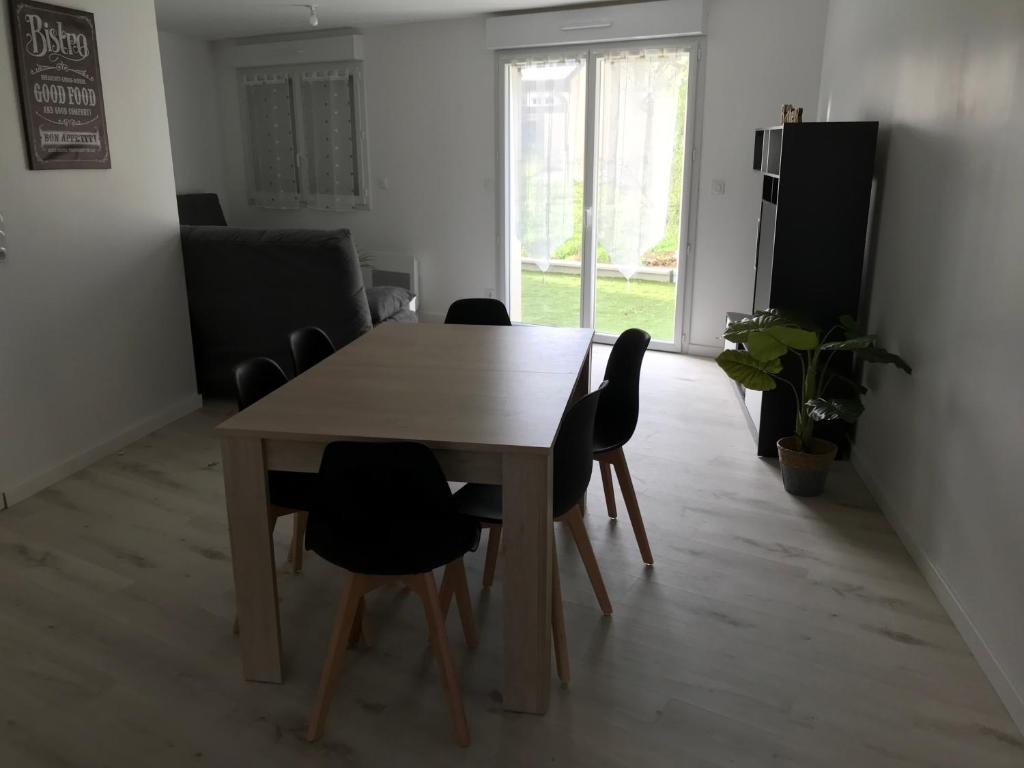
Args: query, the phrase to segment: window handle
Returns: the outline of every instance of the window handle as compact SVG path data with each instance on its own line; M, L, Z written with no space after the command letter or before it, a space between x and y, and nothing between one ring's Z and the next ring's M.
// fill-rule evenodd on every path
M754 252L754 270L757 271L759 256L760 234L761 217L758 217L755 222Z

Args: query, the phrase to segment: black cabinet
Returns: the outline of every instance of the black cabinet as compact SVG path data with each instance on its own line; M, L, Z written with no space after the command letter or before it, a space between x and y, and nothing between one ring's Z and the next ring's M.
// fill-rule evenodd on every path
M752 256L755 273L753 297L748 312L774 307L827 329L842 315L858 316L878 126L876 122L792 123L755 132L754 168L761 176L761 196L757 240ZM758 456L776 456L776 440L793 433L796 404L788 386L764 393L741 392L756 438ZM818 434L845 447L847 431L845 425L819 425ZM799 389L799 366L788 366L784 373Z

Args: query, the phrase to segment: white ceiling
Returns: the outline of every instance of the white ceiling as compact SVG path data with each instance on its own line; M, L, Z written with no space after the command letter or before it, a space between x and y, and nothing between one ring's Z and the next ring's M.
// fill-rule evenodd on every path
M287 0L155 0L159 28L205 39L219 39L310 30L308 9ZM358 27L456 17L543 7L566 5L566 0L316 0L321 29L339 27Z

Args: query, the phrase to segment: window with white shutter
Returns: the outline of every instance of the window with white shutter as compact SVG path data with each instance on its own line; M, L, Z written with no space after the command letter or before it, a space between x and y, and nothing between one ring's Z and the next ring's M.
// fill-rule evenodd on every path
M369 209L362 69L361 61L335 64L304 65L240 71L247 142L246 151L249 204L261 207L292 209L302 207L320 210Z
M244 115L247 120L249 149L247 170L249 191L249 203L256 206L278 208L299 208L299 189L295 129L291 79L281 73L247 73L242 75L242 88L244 96Z

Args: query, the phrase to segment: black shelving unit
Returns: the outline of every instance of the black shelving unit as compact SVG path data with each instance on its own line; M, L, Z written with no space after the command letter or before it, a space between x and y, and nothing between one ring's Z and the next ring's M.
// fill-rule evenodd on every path
M830 122L789 124L755 131L753 167L761 176L761 196L757 241L754 251L755 288L749 312L773 307L828 329L844 314L857 317L860 302L864 255L878 127L876 122ZM776 456L776 440L793 433L796 406L788 386L764 393L740 390L760 456ZM833 423L819 427L818 434L839 444L842 452L847 446L847 426ZM787 367L783 374L798 384L800 372Z

